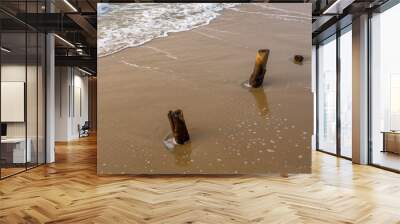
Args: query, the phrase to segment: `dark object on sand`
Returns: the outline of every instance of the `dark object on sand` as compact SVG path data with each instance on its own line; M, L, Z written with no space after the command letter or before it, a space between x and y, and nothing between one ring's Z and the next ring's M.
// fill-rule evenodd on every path
M182 110L179 109L175 111L169 111L168 113L168 117L170 124L173 136L177 144L183 144L191 139L190 138L184 119Z
M256 60L253 72L250 77L249 81L249 85L254 88L256 88L260 87L263 83L264 78L266 70L266 66L268 59L268 58L270 51L269 49L262 49L257 51Z
M305 58L301 55L295 55L294 58L294 62L297 64L302 64L302 63L304 59Z

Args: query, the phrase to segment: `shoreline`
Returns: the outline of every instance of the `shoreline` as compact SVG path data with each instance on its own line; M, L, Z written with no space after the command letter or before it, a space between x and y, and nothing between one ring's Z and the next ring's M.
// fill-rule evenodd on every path
M98 58L103 58L120 52L128 49L142 46L154 40L162 38L165 38L175 33L185 32L193 30L208 25L219 18L223 16L223 13L227 10L232 10L233 8L240 7L242 3L226 3L229 4L238 4L236 5L227 7L218 12L218 14L215 18L211 18L206 21L205 23L191 27L190 28L176 31L177 30L169 31L168 31L163 35L153 38L149 40L144 40L144 42L136 45L130 46L128 46L122 49L116 50L113 52L102 55L97 55Z
M129 49L143 46L148 43L158 39L165 38L166 38L175 33L185 32L194 30L195 29L200 27L209 25L212 21L218 19L218 17L223 16L221 15L216 18L212 19L208 22L205 24L199 25L191 28L187 30L173 31L166 32L164 36L161 36L153 38L150 40L148 40L140 44L132 46L129 46L125 48L118 50L117 50L114 52L103 55L99 55L96 57L100 58L103 58L109 56L111 56L125 50L129 50Z

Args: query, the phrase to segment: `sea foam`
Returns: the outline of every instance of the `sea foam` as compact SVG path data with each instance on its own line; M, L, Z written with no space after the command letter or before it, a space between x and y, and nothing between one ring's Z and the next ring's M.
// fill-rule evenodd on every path
M109 55L127 48L141 45L156 38L167 36L170 33L190 30L194 28L208 24L219 15L224 8L234 8L237 4L219 3L174 4L141 3L98 3L98 57Z

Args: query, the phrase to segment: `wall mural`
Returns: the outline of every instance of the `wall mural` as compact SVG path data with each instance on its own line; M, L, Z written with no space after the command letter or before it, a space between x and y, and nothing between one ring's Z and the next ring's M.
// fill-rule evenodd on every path
M204 3L199 4L129 3L100 3L98 7L98 169L98 175L119 174L253 174L276 173L311 173L311 136L313 125L313 100L311 90L311 4L288 4L264 3L242 4Z

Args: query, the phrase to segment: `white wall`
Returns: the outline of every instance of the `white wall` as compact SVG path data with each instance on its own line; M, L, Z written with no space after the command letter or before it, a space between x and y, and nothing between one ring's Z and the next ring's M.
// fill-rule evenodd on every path
M69 126L68 122L69 112L69 89L70 81L69 68L65 67L56 67L55 70L55 141L68 141Z
M89 120L89 112L88 108L89 102L88 104L89 99L88 84L88 78L87 76L83 76L82 77L83 73L79 72L79 75L75 75L75 83L74 81L75 86L80 88L81 90L81 108L82 112L80 113L79 114L77 110L75 114L76 119L73 127L77 127L78 124L82 125L87 121ZM79 137L79 133L77 132L77 128L75 128L76 133L74 135L75 137Z
M7 138L23 138L27 136L32 157L32 161L35 162L38 157L40 163L44 163L45 155L44 157L45 143L45 132L44 128L45 124L44 116L45 96L44 97L45 90L44 79L43 81L44 75L40 67L28 65L27 67L23 64L18 64L3 64L1 67L2 82L23 82L26 86L26 107L24 102L22 108L13 108L3 107L1 108L2 112L17 113L26 113L26 121L24 118L19 122L5 122L7 125ZM6 95L2 95L2 98L10 98ZM24 90L20 90L22 95L24 94ZM21 110L19 111L7 111L9 110ZM3 89L2 92L4 94Z
M26 82L25 77L26 79L26 71L28 75L32 74L36 74L36 67L30 66L26 67L25 64L21 65L15 64L6 64L1 66L1 82L10 82L14 81L21 82ZM7 122L7 137L25 137L25 122ZM28 113L28 120L29 122L34 120L36 122L36 114ZM27 96L36 98L36 89L31 94L28 90ZM30 102L34 100L31 99L26 99ZM30 115L34 115L35 117L30 117ZM2 108L3 111L7 108ZM29 128L33 125L28 125ZM28 136L29 136L29 131Z
M68 141L76 139L79 137L78 128L78 124L83 125L88 119L88 78L81 72L75 68L69 67L56 67L55 96L55 141Z
M1 68L1 81L16 81L25 82L26 68L24 63L24 65L12 64L14 65L11 64L7 65L2 65ZM25 123L23 122L10 122L12 123L7 123L7 136L10 137L25 137ZM27 70L31 69L29 66ZM6 108L2 108L3 111Z
M4 108L4 110L1 110L1 122L25 122L24 114L25 108L24 102L25 103L25 82L7 82L1 81L1 108ZM35 107L36 109L36 104Z

